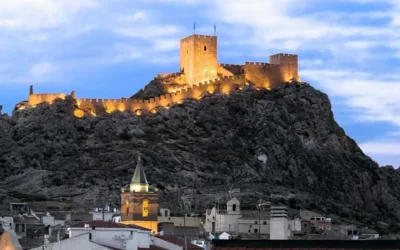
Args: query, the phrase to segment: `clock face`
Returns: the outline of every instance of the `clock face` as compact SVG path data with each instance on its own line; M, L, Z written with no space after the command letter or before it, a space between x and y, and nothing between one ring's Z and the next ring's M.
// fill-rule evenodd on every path
M142 204L142 216L144 217L148 217L149 212L148 208L149 204L148 200L144 200Z

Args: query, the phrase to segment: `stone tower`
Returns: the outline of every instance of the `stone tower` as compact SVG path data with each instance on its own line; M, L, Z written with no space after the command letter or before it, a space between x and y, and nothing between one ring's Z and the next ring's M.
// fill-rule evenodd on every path
M280 79L285 82L287 82L293 79L297 81L301 81L298 72L298 56L294 54L288 54L278 53L280 54L271 55L269 58L270 64L280 65Z
M180 41L180 70L185 74L188 84L191 85L196 84L200 82L214 79L218 77L217 72L218 67L217 54L217 36L192 35L186 38L185 38Z
M127 185L121 189L121 223L126 224L131 224L143 227L149 229L155 233L157 233L158 217L158 197L157 190L150 188L144 171L141 156L139 155L137 164L131 183Z

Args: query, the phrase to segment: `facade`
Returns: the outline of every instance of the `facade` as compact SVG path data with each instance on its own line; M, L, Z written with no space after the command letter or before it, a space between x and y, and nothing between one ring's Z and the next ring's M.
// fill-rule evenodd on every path
M159 74L154 78L162 83L166 94L145 100L127 98L115 99L99 99L77 98L75 91L72 91L70 96L75 100L76 108L73 114L77 117L82 117L86 115L94 116L99 113L105 112L109 113L126 111L135 113L139 115L144 111L156 112L159 107L166 108L170 105L179 103L186 99L201 99L205 93L228 93L233 90L242 88L247 85L252 85L260 89L269 89L284 85L293 81L300 82L298 70L298 56L294 54L287 54L281 53L269 56L269 63L265 62L246 62L240 65L218 63L218 57L217 36L207 36L195 34L180 40L180 59L179 72ZM29 107L34 107L42 103L52 104L58 99L64 100L68 95L64 93L42 94L35 94L31 85L28 97L27 105L19 105L18 109L23 109Z
M194 217L187 217L189 216L184 217L172 216L170 214L170 210L166 208L160 208L160 214L158 217L158 222L159 228L163 231L164 235L171 235L182 236L185 234L188 236L198 236L204 232L204 229L200 218Z
M68 213L70 214L66 214L66 222L70 224L75 224L81 222L89 221L93 220L93 214L87 213Z
M131 183L121 189L121 223L126 224L131 224L147 228L156 233L158 232L158 198L157 189L149 187L142 163L141 155L139 155L137 164Z
M239 234L243 235L250 234L261 234L266 235L270 233L270 226L269 213L268 211L248 210L241 210L240 205L240 201L234 197L227 202L227 210L218 209L215 207L206 211L206 216L204 226L205 233L206 232L212 233L217 232L228 232L235 235Z
M287 240L289 235L289 225L287 211L287 207L283 206L274 206L272 207L271 208L270 229L270 239L273 240Z
M311 216L310 221L313 225L314 226L316 231L330 231L331 229L332 224L331 222L331 218L319 217L312 217Z
M93 220L98 220L109 221L120 222L118 221L114 221L113 218L120 212L115 208L112 209L110 206L106 206L103 208L95 208L94 211L88 212L91 214L93 214Z

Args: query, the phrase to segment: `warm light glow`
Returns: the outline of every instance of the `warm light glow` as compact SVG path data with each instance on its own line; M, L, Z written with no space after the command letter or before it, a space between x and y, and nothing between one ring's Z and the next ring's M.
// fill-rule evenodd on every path
M83 111L79 109L75 109L74 112L74 116L78 118L80 118L84 117L84 112Z
M142 216L144 217L148 217L149 212L148 208L149 210L149 204L148 200L144 200L142 206Z
M223 85L222 90L221 91L225 94L229 94L231 90L231 86L227 85Z
M141 110L138 110L134 113L138 116L141 116L142 115L142 111Z
M81 101L80 100L76 100L76 106L80 108L81 106Z
M157 112L157 110L153 109L152 108L151 113L156 114Z
M130 184L130 191L133 192L148 192L148 185L136 184Z
M135 225L149 229L155 233L157 234L158 230L157 225L158 227L158 221L121 221L121 224L131 225Z
M125 112L126 110L126 108L124 104L122 103L121 102L118 106L118 110L121 112Z

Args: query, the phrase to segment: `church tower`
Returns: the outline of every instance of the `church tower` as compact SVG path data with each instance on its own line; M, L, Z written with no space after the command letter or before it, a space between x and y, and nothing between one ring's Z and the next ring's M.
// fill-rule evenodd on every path
M157 189L149 187L142 163L141 155L139 155L138 160L134 174L130 184L127 185L121 189L121 223L126 224L131 224L143 227L149 229L155 233L157 233L158 219L158 198Z
M180 70L185 74L188 84L191 86L198 84L200 82L216 79L218 77L217 72L218 67L217 54L217 36L213 36L197 35L195 34L180 40Z

